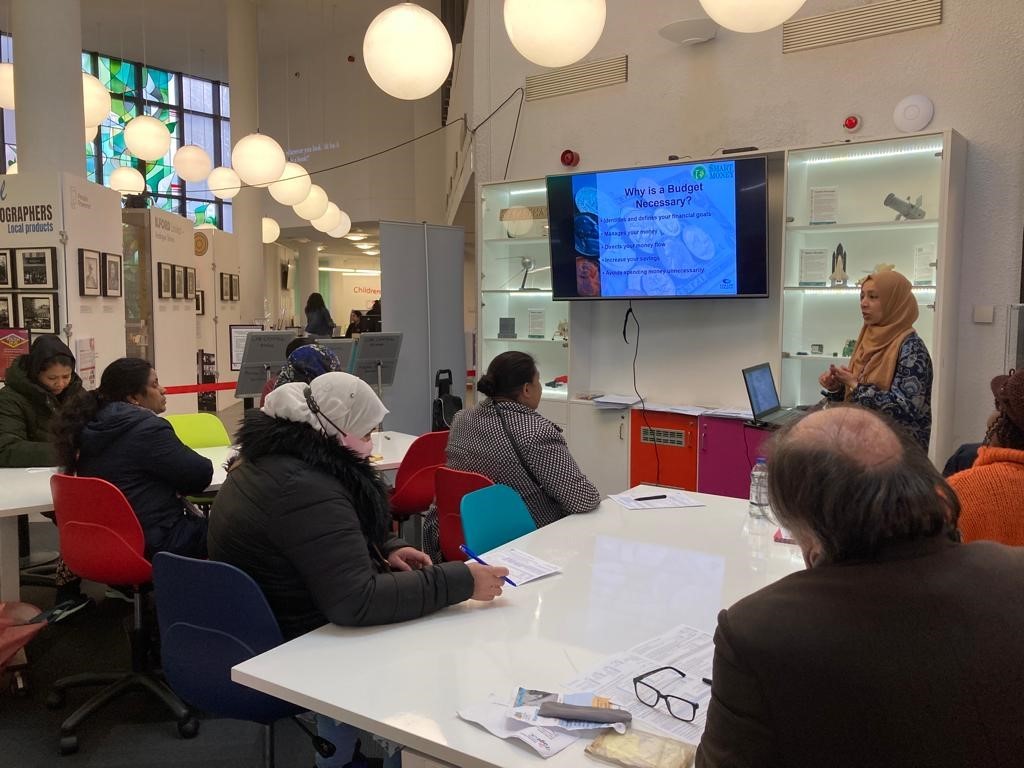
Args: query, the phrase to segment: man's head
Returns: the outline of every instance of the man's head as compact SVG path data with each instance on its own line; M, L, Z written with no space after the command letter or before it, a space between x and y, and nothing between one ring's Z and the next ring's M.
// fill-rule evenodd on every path
M992 446L1024 450L1024 369L1015 372L1012 368L1009 374L997 376L991 381L991 388L995 401L995 411L990 419L986 441Z
M957 498L920 448L877 413L857 407L840 407L812 413L782 432L774 439L769 464L769 491L772 507L782 524L793 532L809 565L872 558L886 542L933 536L954 529L960 512Z

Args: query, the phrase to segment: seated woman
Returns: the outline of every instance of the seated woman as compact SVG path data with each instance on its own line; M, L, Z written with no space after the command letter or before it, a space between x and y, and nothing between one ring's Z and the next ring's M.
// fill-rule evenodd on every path
M362 326L364 319L363 313L359 310L352 309L350 313L350 322L345 331L344 338L352 338L354 334L358 334L362 332Z
M1011 370L1010 374L995 377L991 383L996 409L990 418L985 440L972 467L951 476L948 481L958 495L961 505L959 527L963 541L992 540L1015 546L1024 546L1024 370L1015 372Z
M500 354L492 360L485 375L478 380L477 389L489 398L475 408L459 411L453 420L446 451L448 468L483 474L495 482L511 486L521 495L539 528L571 514L590 512L600 504L600 495L595 487L579 469L558 427L536 411L541 399L542 387L534 359L529 354L511 351ZM436 507L427 512L424 530L425 548L437 562L440 558Z
M145 556L150 559L158 550L195 557L206 557L206 519L192 513L184 497L205 490L212 480L213 469L211 461L190 449L179 440L169 422L156 415L166 410L166 396L155 371L147 361L135 358L123 358L113 361L103 372L98 390L82 393L61 412L54 427L59 462L65 472L107 480L122 491L139 519L145 538Z
M344 370L336 354L328 348L316 342L315 336L299 336L287 345L286 352L286 361L276 378L268 379L261 393L260 408L264 405L267 395L280 385L297 381L307 383L317 376L330 371L340 371Z
M308 384L288 383L272 391L261 411L249 411L238 435L239 455L214 503L210 518L209 553L212 559L230 563L248 573L262 589L288 640L329 622L347 626L379 625L414 619L468 599L491 600L500 594L506 569L477 564L449 563L434 567L427 556L391 534L387 490L368 460L371 448L370 432L388 411L365 382L344 372L329 372ZM341 765L348 761L356 737L353 729L318 718L320 734L335 744Z
M56 450L50 431L52 417L82 391L82 382L75 370L75 360L70 349L56 335L43 335L36 339L28 354L18 357L7 369L5 386L0 392L0 467L51 467L58 463ZM56 565L55 585L57 589L55 605L71 601L68 608L57 614L62 620L90 602L81 594L81 582L67 567L61 558Z

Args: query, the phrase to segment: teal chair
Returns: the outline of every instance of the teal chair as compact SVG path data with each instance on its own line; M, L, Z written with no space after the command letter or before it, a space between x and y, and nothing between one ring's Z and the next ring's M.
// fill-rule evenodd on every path
M187 446L193 449L227 446L232 443L225 427L219 418L212 413L202 413L169 415L165 417L171 424L179 440Z
M467 494L462 497L460 508L466 547L479 555L535 530L537 526L523 500L514 489L506 485L496 484Z

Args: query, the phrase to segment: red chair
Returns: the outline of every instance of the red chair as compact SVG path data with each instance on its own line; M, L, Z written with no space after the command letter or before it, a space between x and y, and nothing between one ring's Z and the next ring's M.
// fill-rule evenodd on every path
M448 430L425 433L414 440L404 457L396 473L395 486L390 499L391 512L394 519L401 522L428 509L434 498L434 474L437 467L445 465L446 459L445 450L449 434Z
M59 533L61 554L71 570L83 578L102 583L131 586L133 591L133 625L130 637L132 663L131 672L77 674L56 681L46 703L51 709L63 706L67 689L97 685L106 685L61 723L61 754L72 754L78 750L77 726L110 701L135 688L142 688L157 697L175 717L180 735L188 739L198 734L198 721L192 717L187 707L152 672L147 662L149 630L143 619L142 592L152 584L152 566L144 557L145 545L141 526L129 503L117 487L102 479L57 474L50 479L51 490Z
M481 474L457 470L442 466L436 469L435 478L435 496L437 508L440 550L445 561L464 561L468 559L458 547L465 543L460 510L462 496L493 484L493 481Z

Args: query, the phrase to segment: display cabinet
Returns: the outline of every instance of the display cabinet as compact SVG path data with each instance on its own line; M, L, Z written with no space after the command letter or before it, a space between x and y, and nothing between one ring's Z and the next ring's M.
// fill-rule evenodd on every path
M784 260L782 272L781 397L784 405L811 404L821 399L818 377L830 364L847 364L861 326L858 281L881 264L890 264L910 280L921 311L915 328L929 349L934 363L932 455L946 455L952 418L958 257L965 142L957 133L947 132L788 151L787 155Z
M526 352L534 357L545 385L539 411L563 428L567 422L566 408L568 387L563 383L556 387L546 384L568 375L569 309L568 303L552 301L546 189L544 179L481 184L480 221L478 231L479 294L480 304L478 327L478 365L482 372L499 353L511 350Z

